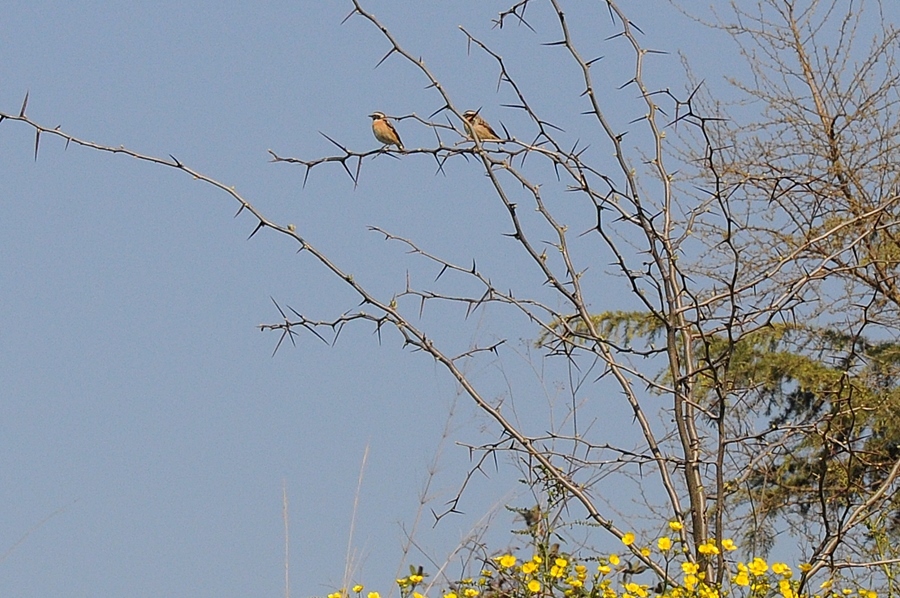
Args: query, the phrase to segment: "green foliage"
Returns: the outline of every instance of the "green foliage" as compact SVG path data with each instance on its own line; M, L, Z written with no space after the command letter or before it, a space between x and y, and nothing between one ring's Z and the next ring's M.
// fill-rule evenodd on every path
M833 514L861 502L887 475L900 453L900 343L872 340L860 335L849 335L832 328L803 325L773 324L733 338L690 331L675 338L692 338L694 363L693 395L697 403L717 413L724 404L735 419L731 433L737 437L743 430L741 423L768 417L768 431L758 441L765 445L768 435L780 435L780 446L768 446L762 459L748 459L748 469L734 472L734 480L728 488L733 501L751 501L759 522L772 513L806 515L821 509ZM640 357L652 356L658 339L665 338L665 323L647 312L617 312L594 315L590 324L602 341ZM577 318L557 323L555 338L586 345L590 336L589 327ZM895 537L900 536L900 500L895 498L889 528ZM661 387L670 381L667 371L660 372L655 380ZM548 344L549 334L540 340Z

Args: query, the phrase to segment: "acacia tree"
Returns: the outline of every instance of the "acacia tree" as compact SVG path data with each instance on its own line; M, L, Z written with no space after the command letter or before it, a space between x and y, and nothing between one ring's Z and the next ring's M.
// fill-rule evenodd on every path
M753 80L733 82L760 110L749 119L729 117L711 86L690 84L677 93L648 80L644 67L657 53L642 43L642 32L617 1L603 0L610 19L596 25L612 52L628 57L631 71L618 96L598 90L595 77L604 64L582 49L591 43L572 34L568 10L558 1L521 0L496 16L496 28L534 27L531 14L544 10L539 33L551 35L554 59L576 68L587 121L575 139L554 124L560 116L540 109L516 72L524 66L503 58L489 43L463 30L470 49L492 58L500 89L531 121L531 130L504 131L502 144L470 136L458 103L434 72L359 0L353 0L348 18L364 19L384 35L387 59L404 61L433 90L437 110L428 117L412 114L394 117L433 131L435 142L427 148L357 151L332 138L339 152L318 158L288 157L273 151L272 160L305 167L305 176L338 164L356 186L372 158L383 154L432 160L440 173L450 161L469 160L478 165L508 215L509 235L545 284L535 287L502 288L492 282L496 274L431 253L426 242L375 229L436 270L443 283L437 291L415 280L389 297L380 296L310 242L309 230L272 221L232 187L178 161L87 141L35 122L22 110L0 116L35 129L35 153L45 136L178 169L223 191L256 220L254 231L284 234L356 293L361 305L322 315L282 309L280 321L262 327L293 341L302 330L329 341L343 326L364 323L398 333L407 346L434 357L491 422L496 435L474 450L477 466L498 453L510 454L544 495L537 508L520 511L541 554L554 555L563 520L589 521L625 543L632 553L627 575L651 569L666 589L683 587L665 556L642 549L657 528L614 511L602 497L611 480L630 479L652 514L672 524L687 558L709 583L721 585L729 573L726 539L743 535L753 551L770 549L774 530L783 529L803 550L796 560L810 563L790 591L805 591L810 576L878 563L883 567L876 581L892 592L900 432L896 425L898 349L895 323L898 311L896 217L898 152L896 30L886 23L865 49L858 46L865 18L882 12L856 4L761 0L751 11L738 2L719 25L734 35L752 70ZM470 362L505 355L504 339L458 352L441 344L418 318L422 306L436 302L462 305L466 314L489 308L526 316L541 351L566 366L572 403L565 419L535 435L466 372ZM625 405L635 423L626 442L608 442L598 419L600 401ZM598 309L613 283L630 296L634 308L624 311ZM493 585L495 594L525 590ZM451 513L465 494L462 490L446 511Z
M734 3L734 23L728 25L753 71L754 85L736 83L745 94L766 108L753 121L717 128L717 167L727 188L739 198L747 216L741 223L748 284L765 276L771 299L764 303L756 322L785 322L762 335L771 345L782 345L776 356L759 354L731 365L745 389L757 391L766 405L778 413L773 423L796 429L780 450L746 468L744 500L756 497L759 518L774 512L790 515L795 528L808 536L816 552L834 567L837 556L864 555L880 560L896 557L878 534L896 531L897 433L892 415L896 407L896 238L897 76L895 54L898 33L878 3L870 6L772 1L750 12ZM882 30L864 43L859 33L874 23ZM768 525L760 520L755 529Z

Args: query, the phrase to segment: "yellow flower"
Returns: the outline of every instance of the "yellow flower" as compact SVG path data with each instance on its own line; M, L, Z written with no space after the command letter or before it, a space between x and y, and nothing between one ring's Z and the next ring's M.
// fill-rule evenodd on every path
M699 588L698 593L701 598L719 598L718 590L709 586L704 584Z
M537 593L541 591L541 583L536 580L532 579L527 586L528 590L533 593Z
M541 557L538 555L534 555L532 559L532 561L538 564L541 564L543 561L542 557Z
M353 585L352 591L356 593L357 593L361 592L364 588L364 586L359 584L358 584L354 586Z
M468 588L464 590L464 594L465 598L473 598L477 597L480 593L477 589L472 588Z
M865 593L866 598L877 598L877 593L873 591L869 591Z
M580 576L585 574L587 570L587 567L583 565L576 565L575 568L576 573Z
M781 593L784 598L797 598L795 592L791 587L790 582L786 579L782 579L779 583L779 589Z
M577 579L573 579L569 581L569 584L574 587L582 587L583 585L582 581Z
M635 540L635 535L631 532L627 532L622 538L622 542L625 546L629 546L633 544Z
M396 580L397 583L401 588L406 586L410 583L408 578L401 578ZM368 597L371 598L373 597Z
M800 572L807 572L811 570L813 566L809 563L803 563L799 565L798 564L798 568L802 571Z
M515 566L516 562L516 557L512 555L507 554L498 558L499 563L502 567L506 568L510 568Z
M738 585L744 587L749 586L750 582L748 574L744 571L740 571L733 579L733 582Z
M699 580L695 575L687 575L684 579L684 584L686 588L692 591Z
M748 566L749 571L754 575L759 576L765 574L768 569L768 565L764 560L757 556Z
M453 592L447 592L449 593L445 594L443 598L458 598L457 594Z
M702 554L719 554L719 550L717 546L711 541L707 541L707 542L698 546L698 551Z
M721 542L722 548L727 551L732 551L738 548L735 544L732 539L726 539Z
M824 582L820 585L820 589L827 589L831 588L834 582L834 580L833 579L829 579Z
M641 598L646 598L648 594L645 588L635 583L632 582L625 585L625 590L631 594L635 594Z
M553 577L558 578L563 577L564 573L565 575L565 570L561 568L556 565L554 565L551 569L549 574Z
M608 559L610 564L614 566L618 565L620 562L620 558L615 554L611 554Z
M645 547L640 550L641 555L645 557L649 557L651 554L651 550L647 547Z
M662 551L665 552L671 549L672 543L670 538L666 537L662 537L658 539L657 544L658 548Z
M598 570L601 574L606 575L610 573L611 572L611 568L607 565L602 564L598 566ZM524 570L524 565L523 567L523 572Z
M556 566L562 568L566 568L568 564L567 560L563 558L556 558L554 562Z
M681 531L683 528L683 524L677 521L670 521L668 524L670 529L673 531Z
M791 572L789 566L783 563L773 563L771 567L773 573L780 575L784 575L790 578Z
M523 573L530 574L537 570L538 566L534 561L530 561L523 564L521 568Z
M699 565L696 563L688 562L684 562L681 566L683 572L688 575L696 575L699 570Z
M339 592L335 592L328 595L328 598L341 598L341 593Z
M426 598L425 596L418 592L413 592L413 598Z
M423 581L423 576L421 575L414 575L416 574L408 576L409 581L414 584L417 584Z
M380 594L377 592L370 592L369 594L368 592L367 598L380 598Z

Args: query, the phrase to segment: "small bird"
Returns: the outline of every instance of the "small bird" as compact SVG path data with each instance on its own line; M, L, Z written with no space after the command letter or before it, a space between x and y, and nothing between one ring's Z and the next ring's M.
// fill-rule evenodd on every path
M496 134L488 123L478 115L478 111L469 110L462 115L466 125L466 128L470 135L473 135L481 141L500 141L500 137Z
M387 119L384 113L380 112L375 112L369 115L372 120L372 127L374 135L379 142L383 143L387 147L395 144L400 150L404 149L401 139L393 126Z
M622 573L623 582L627 584L631 581L632 576L642 573L648 569L647 565L639 561L625 560L616 570Z

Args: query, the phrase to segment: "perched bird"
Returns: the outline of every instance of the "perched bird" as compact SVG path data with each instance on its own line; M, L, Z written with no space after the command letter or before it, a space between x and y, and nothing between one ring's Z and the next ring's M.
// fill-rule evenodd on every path
M462 115L466 125L466 128L470 135L477 137L481 141L500 141L500 137L496 134L488 123L478 115L478 111L469 110Z
M556 559L560 557L560 547L561 549L560 543L554 541L547 550L547 555L548 561L552 562L556 560Z
M373 119L372 124L373 133L377 140L387 146L395 145L401 150L405 149L401 140L393 125L387 119L384 113L380 112L374 112L368 116Z

